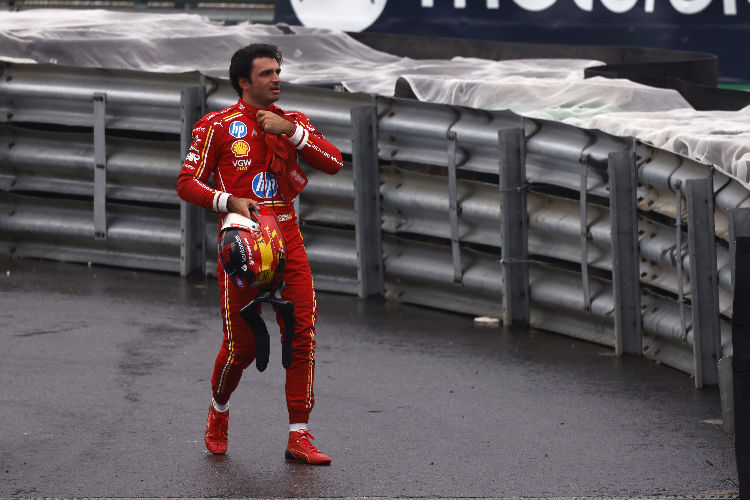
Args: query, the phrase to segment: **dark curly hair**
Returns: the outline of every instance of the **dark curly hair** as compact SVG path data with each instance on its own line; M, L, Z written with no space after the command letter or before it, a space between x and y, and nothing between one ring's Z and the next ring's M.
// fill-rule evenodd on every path
M232 86L240 97L242 96L242 90L239 84L239 77L245 77L250 81L254 59L268 57L276 60L279 65L282 63L282 54L276 45L260 43L255 43L246 46L236 51L232 56L229 71L229 75Z

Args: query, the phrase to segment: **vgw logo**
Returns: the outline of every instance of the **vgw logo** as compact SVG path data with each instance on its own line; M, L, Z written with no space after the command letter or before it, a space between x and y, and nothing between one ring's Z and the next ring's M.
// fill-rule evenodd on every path
M276 195L278 188L277 180L273 174L262 172L255 175L252 182L252 187L254 194L260 198L272 198Z
M363 31L374 23L384 10L388 0L291 0L291 5L295 14L302 24L306 26L356 32Z
M238 160L234 160L231 162L235 169L239 171L247 171L249 167L250 167L252 163L250 159L242 159Z

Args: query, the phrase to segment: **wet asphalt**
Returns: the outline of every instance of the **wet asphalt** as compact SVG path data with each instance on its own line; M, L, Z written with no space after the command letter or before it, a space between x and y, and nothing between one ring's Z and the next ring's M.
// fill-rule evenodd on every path
M279 345L273 343L269 367L262 375L251 365L231 400L228 454L220 458L207 453L202 442L214 359L222 339L215 280L186 280L174 275L33 260L0 260L0 497L619 497L715 494L729 499L737 479L732 439L721 431L718 389L695 390L688 375L635 357L615 358L610 349L554 334L475 328L471 317L330 293L318 293L316 405L310 422L316 445L334 458L329 468L286 463L283 458L287 426Z

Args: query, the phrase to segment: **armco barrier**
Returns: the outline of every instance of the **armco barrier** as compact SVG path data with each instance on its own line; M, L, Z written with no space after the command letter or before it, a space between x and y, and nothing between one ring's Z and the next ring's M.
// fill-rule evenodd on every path
M501 317L510 326L526 324L610 346L618 353L638 353L693 375L697 387L718 383L717 359L731 354L732 284L732 240L748 231L735 210L747 210L750 193L735 181L705 165L631 140L549 121L525 119L507 111L489 111L296 86L284 86L282 107L303 111L344 154L345 168L334 177L307 168L310 182L297 203L302 228L318 289L361 295L383 294L386 298L465 313ZM217 273L215 239L218 218L179 202L174 184L189 140L190 126L202 112L227 106L237 100L227 82L210 80L196 73L174 75L3 63L0 88L0 252L8 254L181 272Z
M133 12L143 12L159 14L179 14L190 13L197 14L215 21L233 22L273 23L275 15L275 0L188 0L177 2L157 2L145 0L0 0L0 10L20 11L44 8L49 9L73 9L77 10L100 9L106 9L110 11Z

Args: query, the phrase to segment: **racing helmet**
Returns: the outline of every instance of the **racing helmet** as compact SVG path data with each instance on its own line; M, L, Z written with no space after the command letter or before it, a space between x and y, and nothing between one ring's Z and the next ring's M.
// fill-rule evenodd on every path
M220 230L218 247L219 259L224 270L238 288L257 287L262 290L272 289L281 285L285 256L285 242L276 218L270 209L262 206L257 210L252 211L250 219L235 213L229 213L225 218Z

